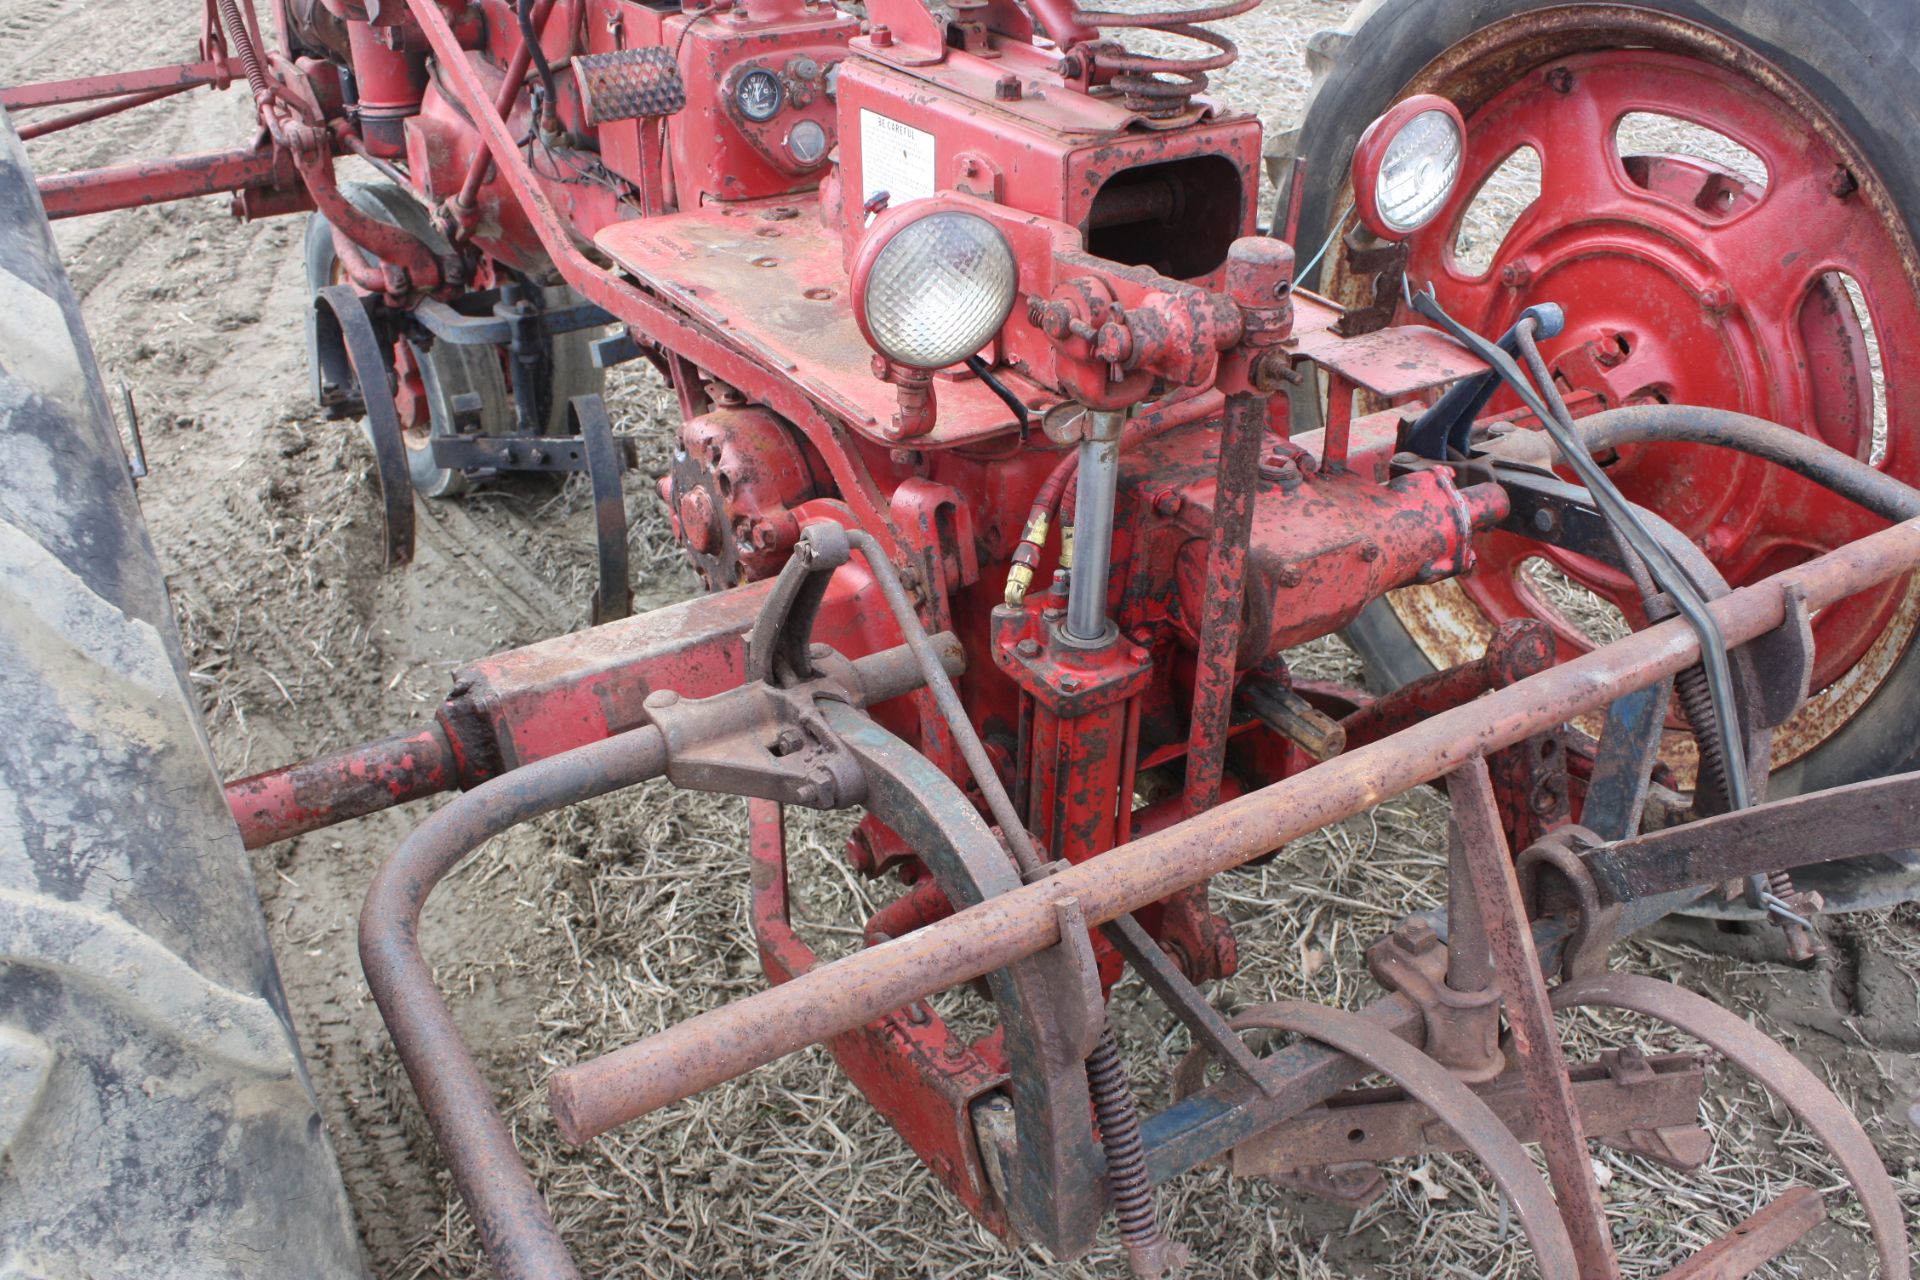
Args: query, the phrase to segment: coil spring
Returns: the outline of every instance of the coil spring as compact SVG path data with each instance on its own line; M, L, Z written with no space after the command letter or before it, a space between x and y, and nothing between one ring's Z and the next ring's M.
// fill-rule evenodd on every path
M1098 1121L1119 1232L1130 1252L1151 1249L1161 1242L1152 1189L1148 1179L1138 1113L1126 1068L1111 1028L1106 1026L1086 1064L1090 1092Z
M217 0L217 6L225 32L242 64L244 74L256 102L263 112L272 95L270 84L252 42L250 28L244 21L236 0Z
M1710 783L1722 800L1729 796L1728 765L1718 739L1718 720L1704 667L1694 666L1676 676L1676 691L1697 743L1699 760L1698 790ZM1784 917L1774 916L1775 921L1786 935L1789 956L1796 961L1804 961L1824 952L1824 946L1805 929ZM1766 875L1768 892L1784 903L1796 902L1796 889L1790 872L1781 868Z
M1221 3L1190 10L1135 13L1075 10L1074 20L1090 27L1155 31L1193 40L1216 49L1216 53L1186 59L1133 53L1116 43L1103 43L1092 50L1095 65L1113 73L1109 83L1121 93L1125 107L1150 119L1168 119L1186 111L1193 96L1208 88L1208 72L1224 69L1237 59L1237 47L1229 37L1208 30L1201 24L1219 21L1252 11L1262 0L1225 0Z
M1721 801L1730 796L1728 768L1718 735L1718 719L1704 667L1695 666L1682 671L1676 678L1676 692L1697 743L1700 780L1711 784Z

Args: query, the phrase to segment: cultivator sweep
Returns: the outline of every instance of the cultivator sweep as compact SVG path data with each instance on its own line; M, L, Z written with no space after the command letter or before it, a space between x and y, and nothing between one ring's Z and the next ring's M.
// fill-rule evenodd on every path
M9 110L105 101L23 131L29 138L190 87L246 81L262 130L251 148L40 180L51 217L226 190L243 218L308 209L315 393L333 415L365 418L382 487L389 562L411 558L413 502L512 469L590 473L602 556L592 628L469 664L427 728L227 784L226 799L250 848L453 790L379 868L359 919L365 977L499 1276L578 1274L421 952L418 923L435 886L483 842L539 815L650 780L751 800L751 919L770 988L551 1075L551 1122L576 1144L820 1042L959 1204L998 1235L1077 1258L1111 1214L1139 1277L1180 1270L1189 1248L1156 1211L1155 1188L1210 1161L1351 1205L1379 1194L1381 1160L1464 1149L1484 1163L1549 1277L1621 1275L1587 1145L1597 1141L1685 1172L1708 1159L1699 1101L1722 1060L1751 1074L1824 1143L1865 1216L1882 1277L1910 1274L1895 1187L1857 1119L1786 1049L1701 995L1608 967L1615 943L1680 908L1764 920L1794 962L1817 959L1823 891L1850 907L1909 895L1920 841L1920 739L1906 715L1920 504L1902 417L1875 439L1869 326L1885 344L1888 386L1915 321L1911 233L1873 160L1758 52L1713 64L1726 34L1668 18L1645 74L1666 93L1706 65L1744 75L1734 137L1776 144L1767 185L1698 158L1556 152L1550 122L1630 104L1607 42L1650 10L1589 3L1506 19L1386 87L1385 113L1336 121L1352 154L1320 173L1311 118L1270 228L1257 225L1261 126L1202 95L1236 49L1213 25L1255 4L1122 16L1049 0L869 0L862 15L811 0L286 0L270 52L247 0L215 0L195 64L0 92ZM1211 880L1423 783L1451 800L1445 908L1408 916L1366 951L1381 996L1357 1012L1290 1001L1220 1013L1204 988L1239 968L1234 931L1208 901ZM599 369L642 358L674 389L684 419L660 495L707 595L632 617L621 475L632 463L599 391ZM899 884L853 954L825 963L789 913L784 807L863 811L845 855L858 875ZM1523 257L1473 276L1451 246L1516 119L1546 158L1548 197L1515 226ZM1105 1003L1130 967L1192 1040L1167 1108L1143 1115ZM1738 1277L1784 1253L1826 1217L1826 1196L1793 1189L1666 1274ZM1712 1052L1568 1060L1554 1014L1585 1005L1632 1011L1688 1034ZM1374 693L1296 675L1288 652L1348 628L1390 680ZM1617 603L1632 633L1601 643L1550 606L1535 563ZM1574 218L1561 174L1606 164L1603 227ZM1774 205L1839 228L1833 251L1788 247ZM1128 52L1116 33L1144 29L1201 43L1188 59ZM955 991L990 1010L990 1031L964 1032L930 1003ZM1723 229L1743 217L1761 232L1722 255ZM1708 390L1690 359L1738 367ZM339 182L349 156L388 181ZM1263 1055L1248 1032L1294 1037Z

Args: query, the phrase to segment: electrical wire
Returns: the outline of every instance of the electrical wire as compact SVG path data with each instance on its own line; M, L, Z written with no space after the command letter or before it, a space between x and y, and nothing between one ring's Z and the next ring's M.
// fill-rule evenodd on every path
M1295 280L1306 281L1329 251L1339 236L1343 234L1347 220L1354 212L1355 206L1349 203L1334 224L1332 229L1318 250L1306 264L1296 269Z
M996 376L984 359L977 355L966 357L964 364L1014 415L1019 427L1020 436L1024 440L1031 428L1032 419L1031 410Z
M516 0L514 11L519 29L539 77L544 95L544 105L536 104L536 115L544 113L550 115L556 112L558 100L555 89L554 77L538 35L533 26L531 10L533 0Z

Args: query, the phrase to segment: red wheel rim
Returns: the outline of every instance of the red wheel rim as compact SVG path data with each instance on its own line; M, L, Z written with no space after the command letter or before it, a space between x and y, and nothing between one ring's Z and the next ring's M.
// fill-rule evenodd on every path
M1907 426L1920 422L1920 392L1888 382L1884 450L1877 450L1870 347L1842 276L1850 277L1883 349L1904 350L1920 338L1920 297L1908 269L1913 246L1872 169L1816 102L1748 50L1700 29L1678 30L1670 18L1610 9L1605 25L1569 26L1566 9L1500 24L1435 63L1406 91L1449 93L1468 115L1468 151L1459 191L1441 216L1411 240L1409 273L1416 286L1430 282L1451 314L1483 334L1502 333L1528 304L1551 300L1566 308L1567 331L1542 350L1565 390L1594 407L1658 401L1732 409L1796 427L1911 484L1920 483L1920 450ZM1629 498L1661 514L1697 543L1735 586L1781 570L1881 527L1884 522L1784 470L1718 448L1661 446L1624 450L1609 470ZM1477 570L1459 581L1395 594L1391 605L1427 657L1441 667L1477 656L1494 621L1537 616L1554 626L1562 659L1591 648L1591 638L1522 568L1537 557L1617 607L1635 627L1644 621L1629 583L1604 567L1506 534L1483 539ZM1904 649L1920 609L1906 581L1825 609L1815 620L1817 699L1776 736L1775 766L1808 752L1860 709ZM1464 266L1453 253L1459 229L1483 183L1526 146L1542 157L1539 195L1511 226L1484 272ZM1766 166L1763 186L1711 161L1690 156L1622 156L1615 140L1619 121L1635 113L1675 118L1734 140ZM1550 59L1488 88L1484 69L1528 40ZM1345 295L1360 284L1335 275L1334 292Z

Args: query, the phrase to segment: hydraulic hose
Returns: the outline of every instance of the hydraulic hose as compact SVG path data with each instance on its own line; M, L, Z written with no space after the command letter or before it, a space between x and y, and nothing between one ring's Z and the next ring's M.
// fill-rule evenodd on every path
M1049 533L1062 511L1070 518L1062 524L1061 569L1072 568L1072 518L1077 502L1078 450L1067 450L1036 492L1022 537L1012 556L1013 566L1009 572L1005 603L1018 608L1027 594ZM1220 412L1224 403L1218 395L1188 390L1174 393L1139 413L1126 427L1119 446L1122 454L1172 430L1200 421L1211 412Z
M1532 364L1535 377L1543 379L1537 389L1510 354L1447 315L1430 289L1407 299L1414 310L1435 323L1492 367L1542 423L1590 493L1608 524L1626 541L1699 638L1701 663L1709 680L1722 753L1730 761L1741 760L1732 678L1723 637L1699 590L1664 547L1649 532L1646 525L1583 446L1564 403L1539 356L1534 338L1539 322L1524 318L1514 329L1519 351ZM1748 807L1747 781L1743 769L1728 769L1729 803L1734 810Z
M1814 438L1783 426L1733 411L1688 406L1648 405L1608 410L1575 420L1574 427L1590 453L1637 444L1682 443L1717 446L1764 459L1802 476L1894 523L1920 515L1920 491ZM1507 440L1518 439L1518 433L1501 441L1496 451L1504 453Z

